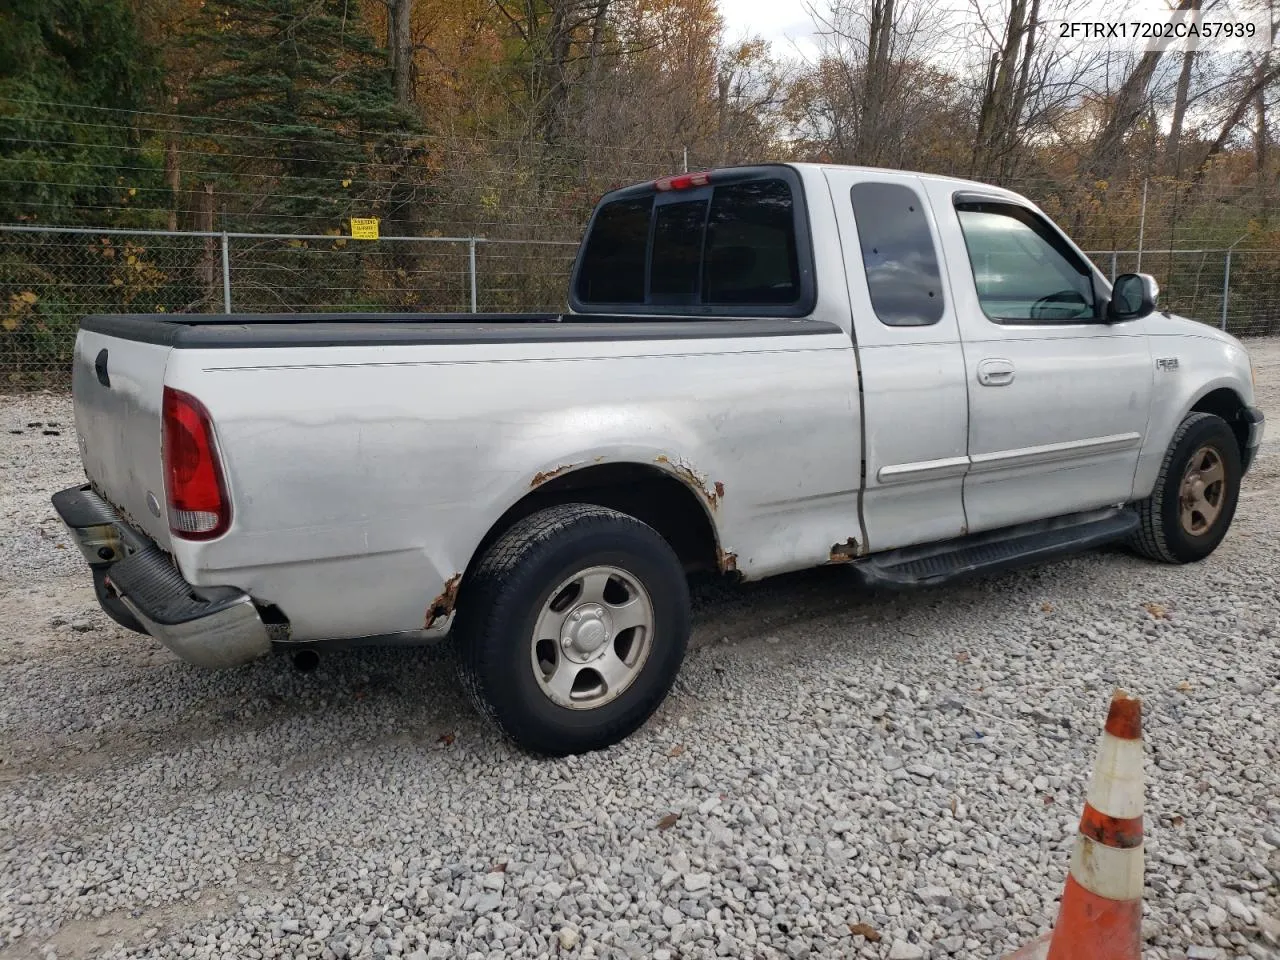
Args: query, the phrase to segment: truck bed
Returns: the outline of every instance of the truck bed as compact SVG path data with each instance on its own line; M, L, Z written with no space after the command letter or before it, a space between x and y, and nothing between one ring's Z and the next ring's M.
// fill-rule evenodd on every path
M222 314L200 315L131 314L90 315L82 321L81 330L135 342L190 349L351 346L385 346L443 344L662 340L801 335L838 332L836 325L811 319L754 318L738 319L709 319L695 315L657 318L632 315L544 313L449 314L293 313L289 314Z

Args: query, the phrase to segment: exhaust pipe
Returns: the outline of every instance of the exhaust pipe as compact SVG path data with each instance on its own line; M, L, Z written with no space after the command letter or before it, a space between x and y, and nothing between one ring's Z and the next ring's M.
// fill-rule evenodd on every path
M309 673L314 671L319 665L319 653L313 649L305 648L292 653L292 662L295 669L301 673Z

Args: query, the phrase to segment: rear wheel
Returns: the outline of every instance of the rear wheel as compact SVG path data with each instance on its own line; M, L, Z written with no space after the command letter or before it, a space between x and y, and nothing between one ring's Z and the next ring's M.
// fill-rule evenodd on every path
M1179 426L1166 453L1155 487L1150 497L1138 504L1141 526L1131 542L1135 549L1149 558L1170 563L1185 563L1201 560L1213 552L1225 536L1234 517L1242 475L1240 453L1236 438L1229 425L1219 417L1205 413L1191 413Z
M457 632L462 680L477 707L515 741L534 752L555 755L584 752L617 743L642 725L665 698L683 659L690 628L688 588L680 562L668 544L653 529L626 514L586 503L550 507L518 522L489 548L463 588Z

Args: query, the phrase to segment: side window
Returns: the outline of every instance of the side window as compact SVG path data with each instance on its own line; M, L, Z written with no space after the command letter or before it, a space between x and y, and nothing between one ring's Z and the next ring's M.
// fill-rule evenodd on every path
M872 306L881 322L890 326L926 326L938 322L945 310L937 251L920 198L911 188L898 184L866 182L851 187L851 199Z
M619 304L643 304L645 300L645 268L653 197L613 202L603 207L596 216L583 256L583 265L579 274L577 296L584 303Z
M957 214L967 246L979 301L988 318L997 323L1035 323L1042 324L1091 322L1097 314L1092 274L1059 235L1033 212L1017 205L994 202L967 201L956 204Z

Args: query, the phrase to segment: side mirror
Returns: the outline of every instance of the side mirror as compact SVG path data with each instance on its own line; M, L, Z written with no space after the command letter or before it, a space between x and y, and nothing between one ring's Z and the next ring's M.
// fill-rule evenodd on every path
M1139 319L1155 311L1159 288L1155 278L1148 274L1130 274L1119 275L1113 283L1111 299L1107 311L1107 319L1111 322L1121 322Z

